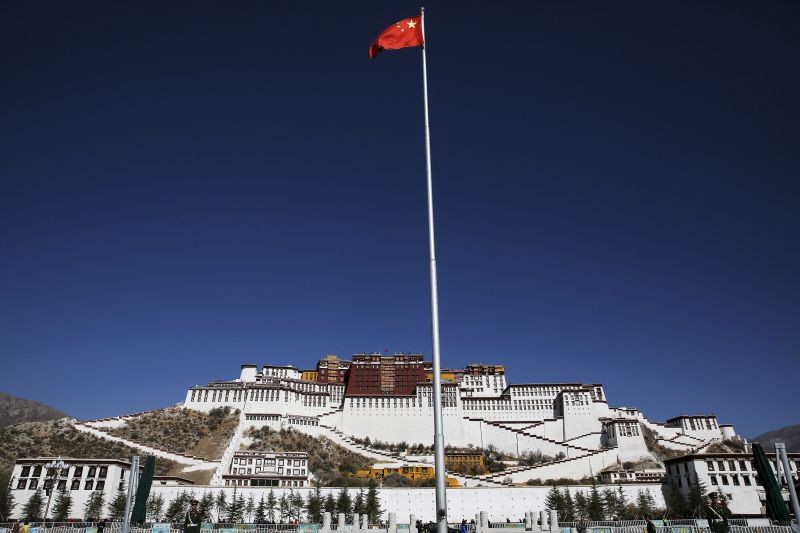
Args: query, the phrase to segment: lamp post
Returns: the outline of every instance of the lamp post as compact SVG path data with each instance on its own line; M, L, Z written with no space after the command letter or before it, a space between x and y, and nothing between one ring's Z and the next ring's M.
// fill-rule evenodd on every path
M70 465L62 461L60 457L44 465L46 474L45 487L47 490L47 483L49 479L51 482L49 489L49 494L44 516L45 524L49 513L49 510L53 495L57 487L57 483L62 474L62 471L69 468Z

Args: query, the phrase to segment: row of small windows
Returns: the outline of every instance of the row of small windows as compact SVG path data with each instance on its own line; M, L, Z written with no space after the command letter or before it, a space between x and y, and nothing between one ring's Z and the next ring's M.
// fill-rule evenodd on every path
M18 480L16 488L19 489L24 489L33 490L39 487L39 478L32 478L28 479L22 478ZM105 486L105 480L100 479L96 481L93 479L88 479L84 481L83 490L102 490ZM81 479L73 479L70 483L70 490L81 490ZM66 490L67 480L58 480L57 486L58 491ZM122 488L123 482L120 482L120 491Z
M263 458L263 463L261 458L234 457L233 464L244 465L258 465L275 466L276 462L276 459L268 458ZM302 459L303 460L298 459L294 460L290 459L277 459L277 465L282 466L286 463L286 466L292 466L292 462L294 461L294 466L306 466L306 460Z
M301 487L305 486L305 480L288 480L266 479L233 479L235 480L225 479L225 486L262 486Z
M20 477L41 477L43 470L42 465L36 465L32 466L29 465L21 467ZM87 478L92 478L96 477L105 478L107 477L108 469L107 465L98 467L94 466L87 467ZM71 469L72 477L78 478L83 477L84 467L80 466L77 466Z
M253 468L233 468L231 473L235 475L244 475L266 473L275 473L275 469L271 469L258 467ZM277 472L278 475L283 475L285 470L286 475L305 475L305 469L293 469L278 467Z

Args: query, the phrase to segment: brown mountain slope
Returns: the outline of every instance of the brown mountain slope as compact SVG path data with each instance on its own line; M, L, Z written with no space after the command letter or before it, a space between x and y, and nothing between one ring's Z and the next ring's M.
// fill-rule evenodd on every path
M800 453L800 424L795 424L776 430L768 432L753 438L751 440L760 444L764 447L767 452L774 452L774 443L778 442L782 442L786 444L787 451L791 453Z
M26 422L36 422L52 420L63 418L67 415L50 406L31 400L21 398L0 392L0 427L3 427Z

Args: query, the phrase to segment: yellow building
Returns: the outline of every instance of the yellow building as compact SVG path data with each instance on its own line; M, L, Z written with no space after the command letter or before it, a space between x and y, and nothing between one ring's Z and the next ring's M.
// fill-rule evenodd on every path
M318 371L314 370L303 370L301 376L301 380L305 381L309 381L316 382L318 378Z
M356 477L372 479L383 479L393 475L398 475L403 476L413 481L417 480L432 479L435 477L434 467L429 465L414 465L395 463L387 463L385 464L377 464L371 468L358 470L355 475ZM446 482L448 487L459 487L461 486L456 479L450 477L446 477Z
M452 470L461 473L483 473L487 472L483 454L479 452L451 452L446 453L445 460L445 465L448 470Z

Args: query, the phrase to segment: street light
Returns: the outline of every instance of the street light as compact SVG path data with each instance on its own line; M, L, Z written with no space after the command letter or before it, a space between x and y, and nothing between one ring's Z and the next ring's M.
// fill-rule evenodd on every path
M62 476L62 471L69 468L70 465L66 463L59 458L44 465L46 474L45 485L45 489L48 490L48 481L51 481L49 489L48 499L44 516L45 523L46 522L49 512L50 505L52 500L53 494L55 492L58 479Z

